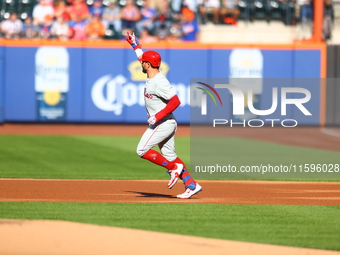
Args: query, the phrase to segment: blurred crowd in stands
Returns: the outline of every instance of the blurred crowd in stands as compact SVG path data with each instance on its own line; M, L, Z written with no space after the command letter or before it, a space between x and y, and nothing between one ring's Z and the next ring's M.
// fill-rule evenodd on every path
M23 38L30 39L52 39L64 41L69 40L81 40L123 39L127 31L133 31L142 42L153 42L164 40L172 42L183 41L196 41L198 37L200 24L210 23L215 24L237 25L239 19L250 21L261 19L269 21L274 20L280 20L287 25L294 25L298 22L304 23L311 22L313 18L313 0L185 0L60 0L1 0L1 37L9 39ZM332 15L332 0L324 0L325 4L325 14Z
M198 32L198 23L194 12L186 6L180 4L179 8L175 11L167 0L160 0L155 7L151 6L148 0L142 0L139 7L134 0L121 0L118 4L117 0L90 0L86 2L83 0L39 0L34 6L31 12L21 15L17 12L11 12L2 20L0 25L3 38L11 39L20 38L34 39L34 38L66 40L90 40L113 39L122 39L128 30L136 33L142 41L152 42L160 40L175 41L196 41Z

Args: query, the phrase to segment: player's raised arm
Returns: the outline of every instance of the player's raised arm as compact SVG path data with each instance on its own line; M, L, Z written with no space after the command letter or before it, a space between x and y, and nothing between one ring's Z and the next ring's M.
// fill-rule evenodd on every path
M142 54L143 54L143 50L141 49L141 45L138 40L138 39L133 32L132 34L128 32L127 31L127 35L126 40L132 47L135 51L136 55L138 59L141 58Z

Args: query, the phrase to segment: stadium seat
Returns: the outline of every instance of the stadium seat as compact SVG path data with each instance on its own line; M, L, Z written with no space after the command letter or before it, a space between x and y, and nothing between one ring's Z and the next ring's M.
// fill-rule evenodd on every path
M284 4L280 1L276 0L268 0L267 7L268 5L268 20L283 20L283 8Z
M266 0L254 0L252 9L253 11L253 16L255 20L263 20L268 19L268 5Z
M103 0L103 2L102 2L104 7L106 7L110 5L110 0Z
M1 12L1 19L5 19L9 18L10 14L11 13L13 12L18 13L18 0L2 0L1 7L2 5Z
M238 7L240 11L239 18L240 19L245 21L249 21L250 19L250 7L251 3L250 0L239 0L238 3Z
M32 15L33 9L35 4L35 0L19 0L18 5L18 16L23 20L27 18L27 17Z
M112 24L111 23L107 29L106 28L104 39L110 40L113 39L119 39L120 37L119 33L117 32Z
M0 0L0 9L1 7L0 16L0 20L1 22L4 18L5 8L5 0Z
M283 6L283 21L285 25L295 25L297 21L296 12L295 1L286 1L284 5Z

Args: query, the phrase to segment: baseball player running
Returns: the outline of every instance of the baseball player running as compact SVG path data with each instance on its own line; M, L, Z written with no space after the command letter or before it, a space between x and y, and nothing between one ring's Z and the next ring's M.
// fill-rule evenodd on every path
M148 120L149 126L141 138L137 148L137 153L141 158L146 159L158 165L165 167L168 171L170 178L168 185L170 189L175 185L179 178L182 179L186 189L184 193L176 196L179 198L187 199L201 191L202 187L197 182L193 180L189 173L187 168L182 160L176 156L174 136L177 128L177 122L172 112L180 105L180 101L173 88L165 76L160 72L159 68L161 64L161 56L155 51L143 51L137 37L133 34L127 33L127 41L134 49L138 59L141 63L143 73L147 74L146 84L144 90L144 94L145 104L148 115ZM161 153L151 149L157 145L160 149Z

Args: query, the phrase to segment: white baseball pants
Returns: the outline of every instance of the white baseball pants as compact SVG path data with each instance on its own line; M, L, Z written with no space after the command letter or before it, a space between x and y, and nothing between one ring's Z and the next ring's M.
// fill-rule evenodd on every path
M174 136L177 129L177 123L175 119L169 119L156 125L150 125L144 133L140 140L140 141L137 147L137 154L141 157L150 149L157 145L158 145L160 149L162 154L168 161L174 161L177 157L175 150L175 145Z

